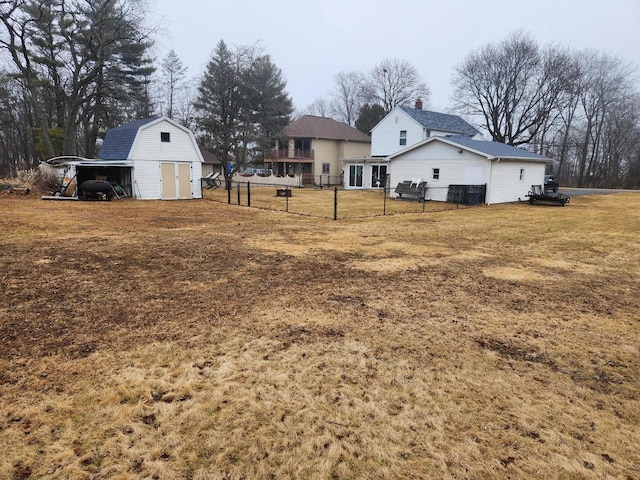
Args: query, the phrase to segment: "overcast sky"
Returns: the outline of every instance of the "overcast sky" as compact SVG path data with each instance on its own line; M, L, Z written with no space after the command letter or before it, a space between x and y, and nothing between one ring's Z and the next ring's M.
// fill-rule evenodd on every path
M440 111L448 110L452 92L450 81L454 68L469 53L488 43L503 40L513 31L520 30L531 35L542 46L553 42L575 50L594 49L617 56L640 67L640 0L487 0L483 2L472 0L411 0L395 1L318 0L311 2L300 0L156 0L151 7L154 22L162 27L156 39L156 53L161 59L172 47L188 69L188 77L197 77L202 73L218 41L222 38L228 45L261 45L284 74L288 91L297 109L304 109L317 98L330 95L336 73L355 71L368 72L385 58L405 59L416 67L431 90L430 109Z

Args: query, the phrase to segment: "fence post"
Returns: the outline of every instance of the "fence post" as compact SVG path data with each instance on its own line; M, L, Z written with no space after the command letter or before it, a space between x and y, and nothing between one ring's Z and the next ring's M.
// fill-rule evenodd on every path
M226 187L228 200L228 204L231 204L231 191L232 183L230 178L227 178L225 182L226 183Z
M250 183L248 180L247 185L247 203L248 207L251 207L251 194L250 187Z
M240 183L238 180L237 185L237 204L240 205L241 205L241 196L240 187Z
M338 199L338 189L336 186L334 189L334 215L333 219L334 221L337 220Z
M387 186L386 181L383 188L383 215L386 216L386 210L387 192Z

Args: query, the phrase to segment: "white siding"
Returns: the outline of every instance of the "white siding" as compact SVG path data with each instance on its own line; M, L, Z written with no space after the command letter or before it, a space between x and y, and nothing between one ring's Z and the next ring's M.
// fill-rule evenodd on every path
M192 162L191 167L192 180L191 184L192 192L192 198L197 199L202 199L202 191L201 180L200 180L203 176L202 169L203 163L199 162Z
M419 178L427 181L426 199L445 202L449 185L466 184L471 176L481 184L487 184L486 200L487 204L523 201L533 185L544 184L545 162L486 159L483 155L473 153L439 141L431 141L424 145L393 158L390 163L391 183L391 195L399 182ZM439 168L439 179L433 180L433 168ZM521 169L523 169L523 179L519 180Z
M545 163L507 161L503 161L497 162L494 161L492 166L490 186L487 193L487 203L497 203L512 202L520 200L524 200L532 185L541 185L544 183ZM524 178L520 180L520 170L524 168Z
M162 199L162 194L161 183L160 162L151 160L140 160L135 162L133 170L133 197L141 199Z
M425 139L424 128L417 122L398 107L389 113L383 120L375 126L372 132L371 155L377 157L391 155L419 142ZM400 139L400 131L407 130L407 140L406 145L401 146L399 143Z
M378 189L384 186L385 177L381 179L381 186L372 185L373 166L386 166L388 175L389 168L389 164L378 159L361 159L358 161L352 159L345 162L343 167L344 185L345 190L351 190L356 189L360 190L365 189ZM363 167L363 186L350 186L350 165L359 165Z
M458 153L458 149L446 144L433 142L391 160L391 181L390 185L392 192L399 182L410 180L419 177L427 181L426 199L437 201L446 201L449 184L463 184L466 167L482 169L482 184L488 183L489 177L490 163L485 157L469 152ZM433 168L439 168L439 179L433 180Z
M393 110L376 125L372 130L371 155L375 157L388 156L392 155L425 140L430 137L452 135L457 133L438 130L427 130L414 119L398 107ZM400 133L403 129L407 132L407 138L406 145L400 145ZM478 139L482 136L478 134L472 138Z
M202 192L200 182L202 175L202 162L198 147L192 134L165 119L142 127L139 131L129 156L134 163L134 179L133 192L135 197L143 199L162 199L161 173L160 162L183 163L191 163L191 198L202 198ZM170 142L161 142L161 132L166 132L170 134Z
M162 121L157 123L142 127L139 131L129 158L135 161L152 159L157 161L170 162L200 162L197 147L193 141L193 137L189 133L166 121ZM161 132L166 132L170 133L170 142L161 142Z

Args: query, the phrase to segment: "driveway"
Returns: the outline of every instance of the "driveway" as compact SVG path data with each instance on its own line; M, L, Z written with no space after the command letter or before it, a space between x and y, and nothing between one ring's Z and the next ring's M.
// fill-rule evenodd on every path
M609 189L589 188L559 187L559 192L569 196L592 195L600 195L620 193L640 193L640 190Z

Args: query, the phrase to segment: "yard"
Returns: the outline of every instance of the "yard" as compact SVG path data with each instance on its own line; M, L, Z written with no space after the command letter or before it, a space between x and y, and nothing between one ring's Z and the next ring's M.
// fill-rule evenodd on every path
M640 234L640 194L575 197L567 208L516 204L365 218L331 219L235 206L211 200L195 201L44 202L35 197L1 196L0 379L0 478L123 479L326 479L427 479L546 478L563 479L640 478Z
M211 190L204 189L204 198L227 204L242 205L246 206L250 203L252 207L332 219L350 219L394 214L438 212L462 208L467 206L441 202L418 202L415 197L406 197L402 199L392 199L383 190L354 190L346 191L339 187L336 196L335 187L321 189L309 188L289 188L289 196L278 196L277 191L285 189L271 185L252 184L248 187L246 183L233 182L231 193L223 188Z

